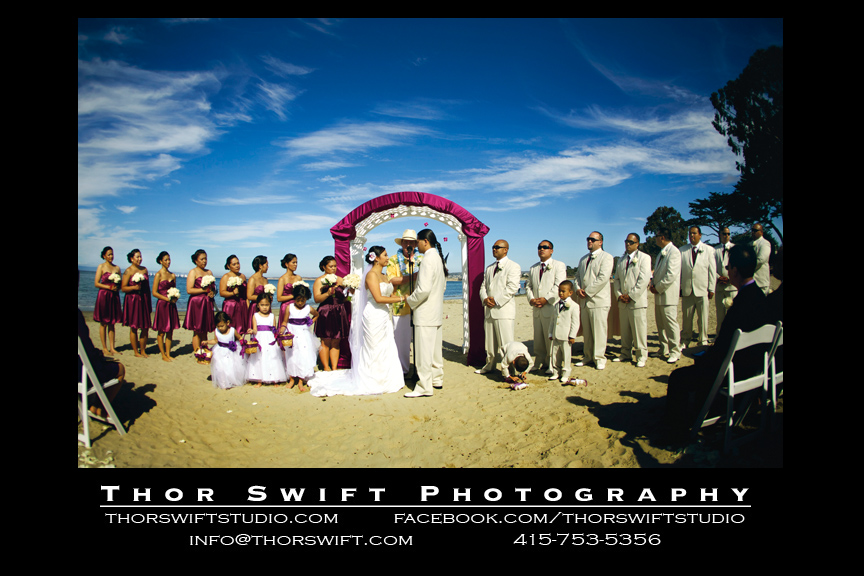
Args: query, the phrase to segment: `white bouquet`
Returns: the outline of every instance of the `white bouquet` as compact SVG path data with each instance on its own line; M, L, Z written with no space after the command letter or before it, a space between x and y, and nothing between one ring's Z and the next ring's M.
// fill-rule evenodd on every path
M145 275L139 272L134 274L131 279L131 282L135 284L139 284L140 283L146 279Z
M201 278L201 282L200 285L202 289L208 289L208 287L215 283L215 278L211 275L206 275Z
M116 284L120 284L121 280L121 276L119 274L115 272L116 273L111 273L108 277L108 281L112 282Z
M360 283L360 277L356 274L349 274L344 277L343 282L343 286L351 289L355 289L355 290L359 287Z
M227 280L227 286L229 290L231 289L238 288L242 285L243 281L241 277L237 276L233 276Z
M167 297L173 302L175 302L179 299L180 295L180 291L176 287L172 287L167 290Z
M334 274L326 274L322 280L322 284L326 286L336 285L338 281L338 277Z
M304 281L301 280L294 283L293 284L294 287L299 286L301 285L307 287L305 288L309 288L309 284Z
M264 285L264 290L263 288L264 293L271 294L269 295L274 295L276 291L276 286L273 285L268 283Z
M731 297L727 297L725 298L724 298L722 303L727 309L733 305L734 299Z

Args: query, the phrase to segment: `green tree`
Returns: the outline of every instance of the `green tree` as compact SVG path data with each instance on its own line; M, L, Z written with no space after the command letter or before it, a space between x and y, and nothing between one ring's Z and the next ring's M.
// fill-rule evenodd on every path
M760 222L773 230L782 241L782 232L772 223L775 218L783 219L783 47L773 46L755 52L739 77L728 82L725 87L711 95L711 102L716 111L712 124L719 133L727 137L727 142L735 154L743 159L735 164L741 175L728 205L736 220L749 223Z
M645 239L641 247L644 247L645 251L654 258L660 251L654 241L658 229L662 227L669 227L672 237L672 243L677 247L682 246L687 240L687 226L685 221L681 215L675 208L663 206L658 208L648 218L643 230L646 235Z
M712 230L719 240L719 231L727 226L731 229L745 227L750 224L736 220L734 216L734 201L732 193L710 192L708 199L699 199L689 203L689 210L693 218L685 222L686 228L697 224L702 230L704 236L707 232L706 228Z

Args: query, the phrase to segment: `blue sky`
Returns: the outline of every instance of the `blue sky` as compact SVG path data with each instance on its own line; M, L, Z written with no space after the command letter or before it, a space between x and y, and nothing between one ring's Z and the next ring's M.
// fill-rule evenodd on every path
M160 250L171 252L173 272L188 272L195 249L207 249L210 269L219 274L228 255L239 255L244 273L252 275L251 260L260 253L270 258L270 277L282 274L278 261L287 252L298 254L300 275L318 276L317 261L334 250L329 228L365 200L401 190L427 192L453 199L487 225L487 265L495 239L509 240L511 257L526 270L537 260L537 242L545 238L555 243L555 257L573 266L586 251L585 237L594 229L604 234L606 251L621 254L627 232L641 233L647 217L659 206L673 206L688 218L688 202L731 189L738 177L733 153L713 127L709 95L739 75L756 49L783 44L782 19L685 20L427 19L78 19L78 264L96 266L102 246L112 245L123 268L127 251L138 247L151 271ZM372 230L368 244L383 244L392 255L403 228L422 229L422 220L399 219ZM431 226L452 256L449 267L458 271L459 245L451 228Z

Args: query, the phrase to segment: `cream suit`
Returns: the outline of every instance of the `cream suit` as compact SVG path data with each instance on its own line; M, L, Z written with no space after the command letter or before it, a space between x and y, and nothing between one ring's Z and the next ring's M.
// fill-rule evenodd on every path
M720 276L728 278L729 274L727 268L729 260L729 250L735 245L730 242L725 245L719 243L715 248L715 260L717 276L718 280L715 286L715 294L714 298L717 318L717 333L719 333L722 323L728 309L725 299L729 298L733 299L737 294L738 289L732 284L728 282L724 284L719 281Z
M631 351L635 344L636 351L635 358L637 362L647 360L647 324L648 286L651 280L651 260L649 255L637 250L630 256L625 253L619 260L613 284L616 298L626 294L632 300L627 303L618 301L622 344L621 351L621 360L628 360L632 357Z
M481 302L490 297L494 298L496 305L490 308L484 305L485 315L484 323L485 339L485 347L487 354L487 362L483 369L488 370L495 368L496 354L502 347L514 340L514 332L516 312L515 298L520 286L521 269L519 265L505 256L491 265L485 270L483 282L480 289Z
M769 263L771 252L771 244L763 237L753 241L753 246L756 253L757 261L757 265L754 277L755 282L766 295L769 293L770 285L770 268Z
M537 298L545 298L548 303L541 308L532 307L534 353L540 366L549 366L551 348L548 338L549 328L555 313L555 305L558 300L558 285L566 279L566 265L562 262L550 258L544 263L539 262L531 267L526 285L527 301ZM543 267L541 279L541 264Z
M693 321L694 313L698 318L698 326L700 345L708 345L707 331L709 306L708 291L713 293L717 275L716 270L716 261L713 248L700 242L695 247L691 243L680 249L681 257L681 287L683 310L683 328L682 339L685 346L689 343L693 335Z
M525 371L528 372L533 368L533 360L525 344L517 341L513 341L505 346L502 346L498 353L502 356L501 369L501 373L505 380L511 376L509 372L509 366L518 356L524 356L528 361L528 366Z
M557 302L553 307L554 312L547 335L551 340L552 344L550 360L550 367L552 371L552 379L557 378L559 374L563 380L569 378L571 370L571 346L569 339L575 339L580 325L580 308L569 296L566 300Z
M607 337L608 315L611 304L610 282L614 265L614 257L599 248L583 257L579 263L575 280L576 288L586 291L587 297L578 299L584 343L583 356L583 363L594 362L599 368L605 361L605 353Z
M677 318L681 276L681 253L670 241L660 253L655 264L652 283L658 293L655 296L655 315L660 345L660 354L672 357L680 357L680 341L679 326Z
M419 379L414 391L431 395L434 387L443 387L442 325L443 321L443 301L445 282L443 264L440 256L434 247L424 253L423 265L420 267L413 294L407 297L406 302L412 309L415 329L415 357L417 373Z

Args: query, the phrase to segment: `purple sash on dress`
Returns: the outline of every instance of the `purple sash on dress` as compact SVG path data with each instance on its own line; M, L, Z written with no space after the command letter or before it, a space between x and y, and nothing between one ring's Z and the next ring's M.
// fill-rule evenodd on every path
M235 341L231 341L227 343L219 342L217 342L218 346L225 348L227 348L232 352L236 352L237 350L237 342Z
M311 316L307 316L304 318L289 318L288 323L292 325L301 325L312 326L314 322Z
M277 328L269 325L262 325L264 326L259 326L257 327L258 331L263 331L268 332L277 333ZM271 342L267 345L276 345L276 341L274 338L274 341Z

